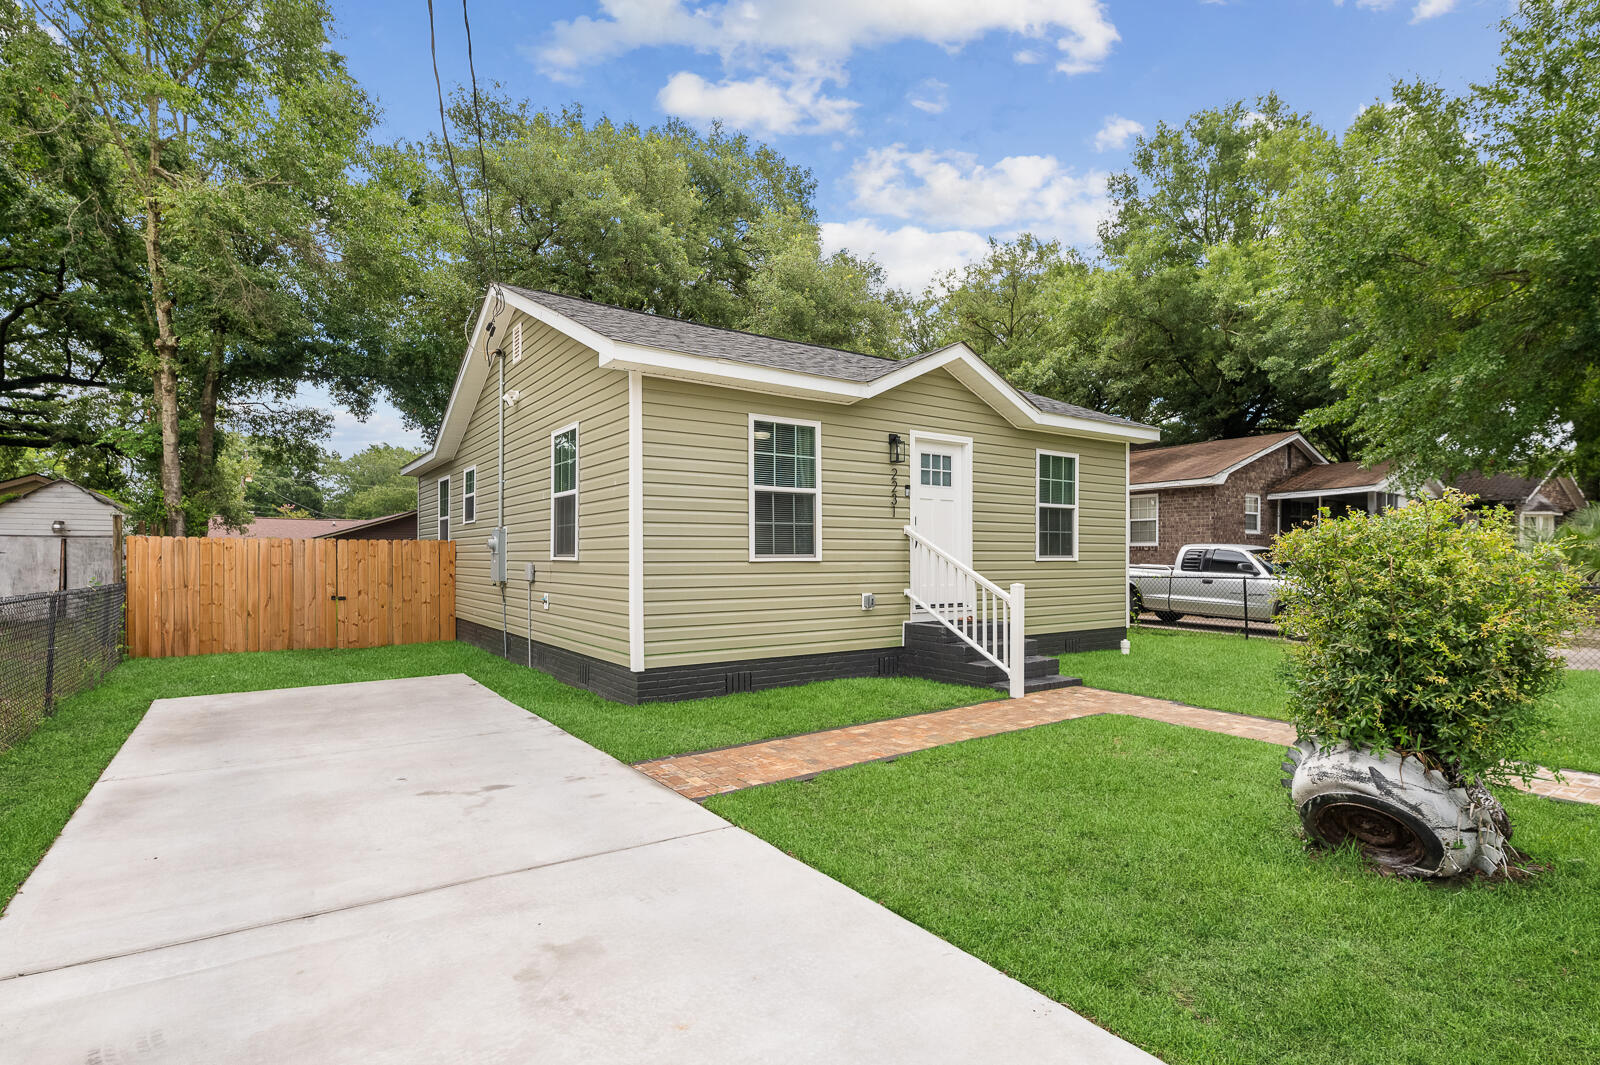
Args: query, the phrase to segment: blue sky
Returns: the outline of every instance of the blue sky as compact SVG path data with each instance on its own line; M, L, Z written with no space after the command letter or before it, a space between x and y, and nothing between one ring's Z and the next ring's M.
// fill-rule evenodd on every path
M1508 0L889 0L562 0L545 3L469 0L477 77L544 108L580 103L588 113L650 126L674 114L701 126L717 118L773 145L817 176L817 205L826 244L878 257L893 282L918 291L933 276L980 252L985 236L1007 237L1025 229L1086 247L1104 208L1104 177L1124 167L1134 136L1161 121L1177 124L1195 110L1273 91L1336 132L1397 79L1426 78L1456 90L1492 75L1498 51L1497 23L1513 7ZM418 138L438 128L425 5L335 0L334 9L352 72L384 109L383 136ZM443 1L436 6L440 71L448 89L468 76L460 7ZM331 446L345 454L370 442L418 443L386 408L365 425L340 415Z

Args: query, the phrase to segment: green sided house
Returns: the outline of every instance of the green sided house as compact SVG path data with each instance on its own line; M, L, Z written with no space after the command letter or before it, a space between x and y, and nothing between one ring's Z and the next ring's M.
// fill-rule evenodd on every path
M434 448L405 469L419 479L418 537L456 539L459 637L624 703L689 698L839 677L906 674L990 685L1014 693L1062 684L1053 655L1068 650L1116 647L1126 634L1128 446L1158 438L1154 428L1016 390L962 344L899 361L715 328L499 284L480 312Z

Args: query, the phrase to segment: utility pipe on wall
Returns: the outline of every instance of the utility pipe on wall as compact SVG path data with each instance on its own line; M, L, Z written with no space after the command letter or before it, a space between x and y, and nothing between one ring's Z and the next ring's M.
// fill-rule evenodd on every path
M497 368L498 432L496 473L497 479L497 513L496 532L499 539L499 559L498 563L502 604L502 614L503 658L509 660L509 629L506 593L507 540L504 522L505 512L504 503L506 486L505 467L505 422L506 418L504 352L497 345L494 356Z

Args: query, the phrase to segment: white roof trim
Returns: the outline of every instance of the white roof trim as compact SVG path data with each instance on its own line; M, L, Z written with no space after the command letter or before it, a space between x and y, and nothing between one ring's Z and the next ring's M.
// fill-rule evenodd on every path
M1158 428L1128 425L1041 411L964 344L956 344L897 368L872 382L853 382L777 368L611 340L524 295L501 287L507 308L532 317L596 351L601 367L825 402L851 404L880 395L936 369L945 368L1016 427L1119 441L1151 441L1159 439ZM453 457L489 369L487 360L473 358L485 329L489 301L486 296L464 356L435 445L429 452L403 467L401 473L421 475Z
M1129 491L1144 491L1171 488L1223 485L1234 472L1284 447L1297 442L1305 448L1319 465L1329 465L1329 460L1300 433L1296 432L1281 441L1252 454L1210 477L1156 482L1137 482L1130 484Z
M1552 481L1566 476L1558 466L1550 470L1524 501L1525 503L1542 493L1543 488ZM1573 487L1577 490L1580 507L1587 503L1587 498L1576 478L1569 478ZM1558 514L1565 513L1560 511L1553 511Z
M1390 491L1390 480L1386 478L1371 484L1338 488L1318 489L1285 492L1269 493L1267 497L1270 500L1279 500L1326 497Z
M89 497L92 501L117 513L126 516L126 512L121 504L107 496L86 487L68 478L50 477L47 482L30 489L5 501L0 506L7 506L32 497L36 494L57 487L67 487Z
M870 382L853 382L731 360L673 352L640 345L614 342L601 352L600 365L650 374L846 405L874 398L934 370L947 369L1018 428L1070 433L1120 441L1159 439L1158 428L1124 425L1040 410L965 345L958 343L908 363Z

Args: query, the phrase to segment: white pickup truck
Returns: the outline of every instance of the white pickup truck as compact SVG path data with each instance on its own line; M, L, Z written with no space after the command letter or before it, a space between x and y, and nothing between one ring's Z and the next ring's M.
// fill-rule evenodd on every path
M1173 622L1186 615L1266 622L1273 618L1282 582L1280 572L1267 556L1268 548L1234 544L1187 544L1180 549L1175 566L1157 565L1129 566L1130 603L1134 615L1150 610L1162 621Z

